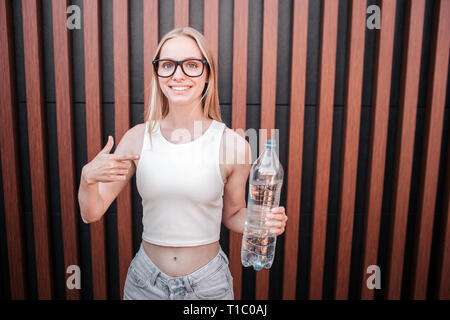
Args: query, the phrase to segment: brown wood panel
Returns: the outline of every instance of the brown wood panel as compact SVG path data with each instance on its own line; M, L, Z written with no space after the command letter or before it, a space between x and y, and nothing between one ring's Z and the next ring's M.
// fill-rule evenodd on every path
M182 27L189 26L189 0L174 0L174 28L178 28Z
M422 155L418 213L414 241L412 292L412 299L426 299L427 286L435 208L437 186L439 174L439 166L445 103L446 95L450 37L450 0L442 0L435 3L432 47L431 52L431 61L429 71L425 126Z
M218 58L219 24L219 0L204 0L204 34L209 43L211 47L215 58L217 68L218 70Z
M115 105L115 135L117 144L121 139L130 127L130 82L129 75L130 71L129 58L129 5L128 0L113 0L113 21L114 43L114 83ZM131 185L129 182L124 188L117 198L118 247L119 263L120 295L123 296L123 289L128 269L131 262L133 253L132 242L132 218L131 195Z
M328 208L329 179L331 152L335 77L336 46L337 40L337 32L338 12L339 2L334 0L325 0L322 5L321 45L320 60L319 85L316 133L317 140L316 144L315 165L315 170L314 174L315 184L313 205L312 232L309 298L315 300L322 298L323 276L325 252L327 212Z
M289 219L286 225L284 252L283 283L283 300L294 300L296 297L296 290L298 263L298 248L301 192L303 149L304 119L306 80L306 69L308 22L308 13L309 1L298 0L294 0L293 5L292 48L291 83L290 102L289 140L288 157L288 167L285 176L285 181L287 177L286 194L286 213Z
M22 191L20 177L19 145L17 119L15 95L14 54L13 31L11 6L11 2L7 0L0 0L0 41L0 92L0 116L2 124L2 128L0 131L0 150L2 170L2 180L6 230L6 236L8 253L10 288L11 299L27 299L27 290L24 239L21 196Z
M357 171L358 161L359 138L362 92L364 60L365 30L366 32L366 9L367 1L353 0L349 4L349 19L350 23L348 33L348 44L346 68L347 68L345 104L343 130L344 134L343 139L341 165L341 175L339 201L337 248L336 273L334 291L335 299L341 300L348 299L348 295L350 275L351 254L354 218Z
M450 211L450 164L449 166L450 158L450 144L447 147L447 158L445 186L444 192L440 236L438 243L439 243L437 277L438 281L437 288L437 298L443 300L450 300L450 225L449 221Z
M272 131L275 127L276 93L277 53L278 13L278 0L264 0L263 25L262 58L262 71L261 94L261 110L260 129L267 129L267 139L276 138L272 135ZM267 300L269 292L269 278L270 274L268 269L262 269L256 273L256 281L255 298L258 300ZM263 145L265 141L260 136L260 152L264 151Z
M64 258L64 266L66 270L69 265L80 265L79 257L78 236L78 219L75 176L74 139L72 95L72 72L71 59L70 32L66 25L68 1L52 0L52 6L53 36L55 79L56 105L57 119L58 157L60 188L60 198L63 240ZM66 298L69 300L76 300L80 299L80 291L76 289L69 289L66 285Z
M143 25L144 31L143 29L144 73L144 107L146 110L149 106L149 99L151 91L152 69L152 60L158 44L158 0L144 0L143 5L143 14L144 18Z
M401 293L403 265L409 202L415 134L415 130L419 88L422 42L425 7L425 0L415 0L407 2L402 67L402 76L398 122L398 132L397 136L392 209L387 258L387 299L400 299Z
M35 248L38 298L46 300L53 298L53 277L51 251L51 237L50 210L48 196L47 169L47 151L45 105L44 100L42 53L41 42L41 2L36 0L23 0L22 5L25 72L27 107L28 135L29 157L32 199Z
M375 69L374 80L374 88L372 101L371 126L369 153L369 168L366 193L366 215L364 227L363 238L362 255L363 259L361 269L361 299L373 299L373 290L368 289L366 284L367 278L367 267L371 265L377 265L377 261L383 188L383 183L384 177L387 133L389 112L391 81L392 58L393 54L396 2L389 0L383 0L381 3L381 29L377 31L376 60L374 65Z
M232 107L232 128L238 132L245 132L246 128L246 104L247 82L247 73L241 70L247 70L248 27L248 0L234 0L234 19L233 42L233 50ZM235 299L240 300L242 295L242 266L240 253L241 249L242 234L230 231L229 248L230 269L234 280L234 291Z
M84 48L85 70L86 110L86 128L88 161L92 160L102 148L102 89L101 84L102 80L101 75L101 25L100 21L101 5L99 0L84 0L83 4L84 28ZM107 299L108 294L107 289L106 246L105 219L101 219L100 221L90 224L91 246L93 293L93 299Z

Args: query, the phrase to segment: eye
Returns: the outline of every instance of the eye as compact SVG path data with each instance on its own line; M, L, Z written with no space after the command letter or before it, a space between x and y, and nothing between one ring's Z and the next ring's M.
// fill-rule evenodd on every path
M196 69L200 67L200 63L196 61L188 61L186 64L187 68L192 69Z
M162 67L164 69L172 69L173 67L173 63L171 62L165 61L165 63L164 61L160 67Z

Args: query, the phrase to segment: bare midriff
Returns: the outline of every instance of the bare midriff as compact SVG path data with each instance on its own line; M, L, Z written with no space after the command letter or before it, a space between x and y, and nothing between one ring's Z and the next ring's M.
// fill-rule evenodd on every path
M144 250L147 255L156 266L165 274L175 277L187 275L197 270L209 262L218 254L220 246L218 241L209 244L189 247L176 247L162 246L150 243L142 240Z

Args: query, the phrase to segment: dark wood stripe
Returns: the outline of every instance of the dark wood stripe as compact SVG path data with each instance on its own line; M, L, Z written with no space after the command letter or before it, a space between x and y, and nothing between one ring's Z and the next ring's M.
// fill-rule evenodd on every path
M43 75L41 39L41 2L36 0L24 0L22 4L25 74L27 103L29 157L32 199L36 265L38 295L38 299L53 299L53 273L52 269L50 232L51 228L50 221L50 210L48 198L47 169L47 157L46 124L43 81Z
M177 28L189 26L189 0L174 0L174 28Z
M290 111L288 165L287 171L285 174L285 182L287 177L286 194L286 213L288 217L285 234L283 279L283 300L295 300L296 296L297 271L298 267L298 247L301 192L303 149L304 119L305 102L307 50L308 20L308 13L309 1L294 0L293 7L292 48L291 82L290 101Z
M439 166L442 134L446 93L449 56L450 24L450 1L446 0L436 1L435 6L431 60L429 71L425 126L421 167L421 179L419 197L419 204L414 243L413 279L412 294L413 299L426 299L427 286L435 208L437 186L439 174Z
M219 20L219 0L204 0L204 34L209 43L211 47L215 58L217 70L218 68L218 54Z
M153 68L152 63L153 56L156 50L158 43L158 0L144 0L143 5L143 16L145 17L143 20L143 39L144 61L144 108L148 110L149 104L149 99L151 91L152 71Z
M102 113L101 60L101 28L100 20L101 8L100 1L96 0L84 0L83 6L84 26L84 39L85 73L86 107L86 125L87 147L88 162L92 160L102 148ZM91 246L92 269L93 295L94 299L107 299L108 295L107 288L106 247L105 219L101 219L100 221L90 224Z
M276 93L277 49L278 17L278 0L264 0L263 25L262 61L261 105L261 110L260 129L268 129L268 138L276 138L272 135L272 131L275 127ZM269 269L262 269L256 273L256 281L255 298L258 300L267 300L269 293ZM260 140L260 145L266 141ZM260 151L264 150L262 147Z
M339 2L332 0L325 0L322 5L321 49L320 57L319 90L319 95L317 119L315 167L315 182L312 224L312 238L309 295L309 299L322 299L322 294L326 235L326 230L329 184L329 180L333 119L334 92L335 80L335 70L337 33L338 11Z
M0 114L2 121L2 128L0 131L0 148L2 171L2 180L6 230L6 235L8 254L10 289L11 299L17 299L22 300L27 298L27 290L24 239L21 196L22 191L20 177L19 144L15 94L14 57L13 28L12 21L11 2L7 0L0 0L0 41L0 92Z
M233 43L233 74L232 105L232 129L239 131L245 132L246 128L246 103L247 81L247 73L241 70L247 70L248 12L248 0L234 0L234 20ZM230 268L234 281L234 291L235 299L240 300L242 295L241 287L242 281L241 246L242 234L230 231L229 257L230 263Z
M437 298L443 300L450 300L450 223L449 219L450 213L450 164L449 166L450 158L450 144L447 147L447 157L446 176L443 203L442 218L439 243L438 260L438 270Z
M422 41L425 7L425 0L414 0L407 3L403 56L403 66L398 123L398 128L394 180L393 198L389 241L388 245L387 284L387 299L400 299L401 293L405 243L412 169L417 108L419 87Z
M337 251L335 287L334 294L337 300L348 299L348 297L353 229L358 158L359 140L361 106L364 60L364 53L366 22L366 1L356 0L350 2L350 8L348 37L349 41L348 46L346 68L347 68L346 89L343 130L344 134L343 139L341 165L341 180L338 222Z
M129 57L129 21L128 17L129 13L129 5L128 0L114 0L113 5L114 50L114 83L115 105L115 128L116 146L130 127L130 81L129 76L130 72ZM129 182L117 197L117 205L118 243L119 265L119 272L121 296L123 296L123 289L128 269L131 262L133 253L132 242L132 225L131 186Z
M54 52L55 80L58 144L58 159L60 183L60 197L62 226L65 270L71 265L80 265L78 254L79 250L78 245L78 218L76 194L74 151L74 137L72 99L72 73L70 39L70 32L66 25L67 21L67 9L70 1L52 0L52 7L53 34ZM66 299L71 300L80 299L80 291L76 289L69 289L66 285Z
M363 235L364 234L362 254L363 260L361 270L361 299L373 299L373 290L367 289L367 268L371 265L377 265L378 248L384 176L387 133L389 112L391 83L391 75L395 21L396 1L386 0L381 1L381 29L377 31L377 49L375 67L373 100L372 103L371 126L369 157L369 168L366 193L366 216Z

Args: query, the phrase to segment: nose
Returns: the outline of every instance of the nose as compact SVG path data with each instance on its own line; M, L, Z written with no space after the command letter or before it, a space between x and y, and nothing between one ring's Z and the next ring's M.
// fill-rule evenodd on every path
M177 65L174 73L172 76L173 79L175 80L180 79L184 79L185 77L185 75L182 69L181 65Z

